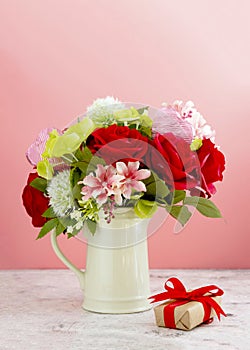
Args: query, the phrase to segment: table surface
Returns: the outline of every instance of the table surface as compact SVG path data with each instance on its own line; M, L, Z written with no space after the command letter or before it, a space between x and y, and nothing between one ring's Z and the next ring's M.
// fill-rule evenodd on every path
M212 324L199 326L191 331L183 331L156 327L153 310L140 313L120 315L97 314L83 310L81 306L83 297L77 280L71 271L65 270L19 270L15 271L0 271L0 350L49 350L82 349L86 350L105 349L139 350L143 349L170 350L196 350L216 349L227 350L250 350L250 297L250 270L150 270L152 293L162 291L165 280L172 276L176 276L190 289L209 284L216 284L226 292L223 298L223 307L228 316L219 322L216 318Z

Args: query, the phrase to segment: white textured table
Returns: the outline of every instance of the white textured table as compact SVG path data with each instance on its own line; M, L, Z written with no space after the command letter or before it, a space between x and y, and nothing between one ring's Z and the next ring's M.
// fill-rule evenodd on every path
M140 350L144 349L171 350L187 349L208 350L250 350L250 270L157 270L151 271L151 287L152 293L161 291L167 277L176 276L183 281L187 288L193 288L208 284L216 284L224 290L223 307L229 316L220 322L216 320L211 325L203 325L188 332L156 327L153 310L137 314L117 315L98 314L87 312L81 308L82 296L77 280L71 272L66 270L28 270L24 271L0 271L0 350L30 350L37 349L41 350L82 349L87 350L106 349Z

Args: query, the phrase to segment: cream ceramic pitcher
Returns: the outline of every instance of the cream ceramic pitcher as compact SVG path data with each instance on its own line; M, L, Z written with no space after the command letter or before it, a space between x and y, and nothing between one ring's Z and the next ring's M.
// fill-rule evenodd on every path
M114 219L108 224L102 217L98 223L96 232L93 236L87 229L85 234L88 242L86 264L86 270L82 271L72 264L64 255L59 248L55 232L52 233L51 238L52 246L56 254L64 263L69 268L76 274L79 279L80 285L84 293L83 308L90 311L102 313L130 313L148 310L151 308L148 298L150 295L149 282L148 259L147 236L148 219L141 219L136 216L133 209L125 208L116 210Z

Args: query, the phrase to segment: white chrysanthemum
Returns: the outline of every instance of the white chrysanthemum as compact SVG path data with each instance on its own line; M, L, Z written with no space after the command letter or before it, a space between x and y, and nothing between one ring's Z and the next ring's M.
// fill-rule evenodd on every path
M52 178L47 189L50 200L49 204L51 205L56 215L60 216L64 216L68 211L73 209L74 207L74 200L71 189L70 178L70 170L65 170L61 172L60 172L55 176Z
M87 107L87 116L93 120L98 123L105 123L108 119L112 118L113 113L116 111L125 109L125 104L124 104L116 98L112 96L108 96L105 98L99 98L95 100L91 106Z

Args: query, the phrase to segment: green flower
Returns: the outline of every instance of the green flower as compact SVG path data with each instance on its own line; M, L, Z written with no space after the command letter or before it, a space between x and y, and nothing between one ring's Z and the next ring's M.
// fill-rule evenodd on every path
M49 138L46 143L45 145L45 149L42 155L45 158L50 158L53 156L51 155L55 144L59 136L58 131L55 129L49 133Z
M54 170L53 172L53 167L46 158L45 160L40 161L37 165L37 169L38 175L48 180L50 180L53 176Z
M114 114L114 117L117 122L128 122L140 120L140 115L138 111L133 107L129 108L131 109L126 109L118 111L117 110Z
M46 144L44 153L41 155L45 158L61 157L63 155L72 153L77 150L77 149L87 138L95 129L95 125L93 121L88 118L84 118L83 120L69 127L63 135L59 135L57 131L53 130L50 134L50 136Z

